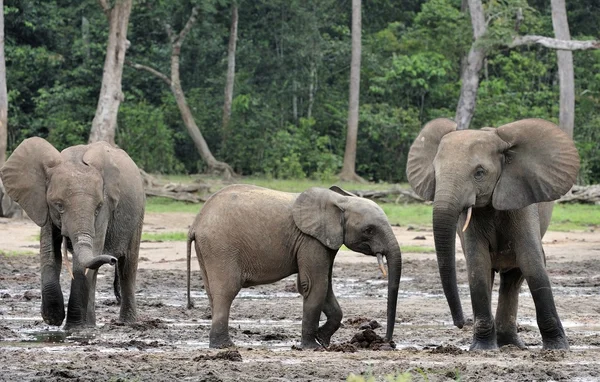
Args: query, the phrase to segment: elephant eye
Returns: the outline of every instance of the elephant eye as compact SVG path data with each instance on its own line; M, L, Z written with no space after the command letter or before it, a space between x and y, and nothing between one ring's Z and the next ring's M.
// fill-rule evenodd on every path
M95 215L96 217L99 213L103 204L101 203L99 204L98 205L95 211Z
M373 233L373 228L372 226L368 226L368 227L364 229L364 233L367 235L372 235Z
M55 207L61 215L64 211L64 205L60 202L55 202Z
M483 168L478 168L474 174L474 178L477 180L481 180L485 175L486 172L485 171Z

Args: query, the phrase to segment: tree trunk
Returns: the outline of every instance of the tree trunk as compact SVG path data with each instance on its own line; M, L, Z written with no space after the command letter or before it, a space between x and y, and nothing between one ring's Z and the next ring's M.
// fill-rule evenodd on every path
M476 102L479 83L479 74L482 68L486 53L484 48L478 44L478 39L485 34L486 30L485 19L481 0L468 0L469 8L473 30L474 40L467 57L467 62L464 66L461 75L461 79L462 85L455 118L458 130L468 129L474 113Z
M100 141L106 141L113 145L116 131L118 109L123 98L121 83L126 50L128 46L127 35L128 22L132 7L133 0L117 0L111 8L108 4L106 0L99 0L100 3L109 21L109 35L101 88L98 104L95 116L93 120L89 139L89 143Z
M235 74L236 47L237 41L238 17L238 6L234 3L232 6L232 15L228 49L228 61L224 103L222 123L224 135L224 141L228 135L228 127L231 114L233 94Z
M317 90L317 71L315 62L313 61L310 66L310 75L309 90L308 99L307 118L310 119L312 118L312 111L314 103L315 94Z
M0 0L0 167L3 166L6 159L7 142L8 138L7 132L8 128L7 119L8 104L7 97L6 70L4 48L5 43L4 30L4 15L3 0Z
M360 71L361 63L361 0L352 0L352 33L351 62L350 75L348 125L346 142L343 165L340 175L340 180L355 181L365 181L355 173L355 167L356 158L359 110Z
M557 57L559 77L560 95L560 103L559 124L560 128L572 138L574 125L575 100L574 87L574 74L572 52L567 50L557 50ZM565 0L551 0L552 14L552 21L556 39L567 41L571 39L566 11Z

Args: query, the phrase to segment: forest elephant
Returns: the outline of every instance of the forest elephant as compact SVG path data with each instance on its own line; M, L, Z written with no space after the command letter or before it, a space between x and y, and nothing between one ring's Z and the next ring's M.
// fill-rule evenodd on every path
M433 231L439 271L445 295L450 308L454 324L460 328L465 324L456 281L455 254L455 239L458 232L466 261L474 321L472 349L493 349L510 344L525 348L517 333L517 311L520 286L526 279L535 305L537 323L542 337L544 349L568 349L569 345L555 306L551 285L545 266L546 259L542 245L542 238L549 225L553 207L553 202L567 192L575 182L579 167L579 156L572 140L553 123L539 119L525 119L494 128L485 127L479 130L456 130L456 123L447 119L436 119L426 124L412 145L408 155L407 172L408 179L415 192L425 199L433 202ZM499 294L495 320L491 308L491 295L495 272L500 274Z
M299 194L282 192L250 185L231 185L212 195L197 216L189 231L187 252L188 270L188 307L192 306L190 298L190 267L191 247L193 240L212 314L212 322L209 341L210 347L226 347L234 345L227 331L231 304L241 288L274 282L296 273L298 291L303 297L303 310L301 347L312 348L329 345L331 337L341 326L342 312L332 289L332 269L335 257L342 244L354 251L377 257L382 269L383 257L387 257L388 267L387 325L386 340L390 341L393 334L400 277L402 265L400 247L384 212L375 202L349 194L335 186L330 189L311 188ZM318 327L322 311L328 320Z
M45 322L50 325L61 326L65 317L64 301L59 280L62 260L72 277L65 330L95 325L95 291L98 268L104 264L116 265L115 276L115 295L121 300L120 317L121 322L134 322L136 318L135 286L140 242L145 206L145 197L142 180L137 166L125 152L104 142L69 147L60 152L44 139L36 137L24 140L15 150L0 171L1 176L8 193L41 229L40 240L42 315ZM70 269L67 251L72 253L73 265Z

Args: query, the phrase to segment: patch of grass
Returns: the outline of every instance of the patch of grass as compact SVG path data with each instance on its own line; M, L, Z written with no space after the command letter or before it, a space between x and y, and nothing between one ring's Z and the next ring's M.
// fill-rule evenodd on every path
M142 232L142 240L145 241L154 242L187 241L187 233L183 232L166 232L154 233Z
M567 204L558 204L554 207L552 219L549 230L554 231L588 231L597 227L600 226L600 205Z
M401 251L405 253L435 253L435 248L431 247L419 246L410 246L404 245L402 246L401 247Z
M380 205L386 214L390 223L390 224L404 226L410 225L417 226L432 226L432 206L423 204L402 204L384 203Z
M160 197L148 197L146 201L146 212L155 213L182 212L187 212L197 214L200 210L203 204L202 203L196 204L173 200L168 198Z
M26 256L37 255L38 253L32 251L26 250L9 250L11 251L0 250L0 255L3 256L9 257L14 256Z

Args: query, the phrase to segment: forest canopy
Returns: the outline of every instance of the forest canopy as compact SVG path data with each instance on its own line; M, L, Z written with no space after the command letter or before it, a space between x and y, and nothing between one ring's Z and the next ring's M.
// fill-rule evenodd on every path
M135 0L129 21L127 61L149 66L169 74L171 48L165 25L181 31L194 5L199 8L198 21L190 31L180 53L180 78L192 115L216 158L230 164L237 173L287 178L330 178L339 173L343 159L348 108L351 38L351 0L271 0L237 1L239 11L234 93L228 129L223 129L222 118L231 18L231 1ZM454 117L460 90L461 65L474 39L468 13L461 10L461 0L374 0L362 2L362 63L360 77L360 104L356 173L371 181L404 182L406 157L409 147L424 123L436 117ZM5 41L8 100L9 152L30 135L45 137L59 149L87 142L98 101L108 32L107 21L96 0L30 1L5 1ZM472 128L499 125L522 118L535 117L558 122L559 98L556 51L535 44L511 48L501 43L511 34L554 36L549 0L492 0L484 2L488 28L485 43L490 45L481 76ZM206 167L186 131L171 89L153 75L125 66L122 82L124 98L119 111L116 141L147 173L201 173ZM576 109L574 138L582 160L580 183L600 183L600 50L574 51ZM567 1L567 9L571 38L579 40L599 39L600 33L600 3L595 0Z

